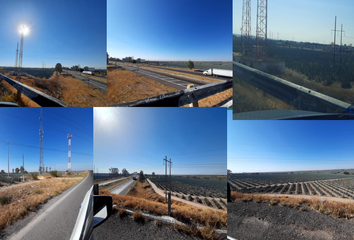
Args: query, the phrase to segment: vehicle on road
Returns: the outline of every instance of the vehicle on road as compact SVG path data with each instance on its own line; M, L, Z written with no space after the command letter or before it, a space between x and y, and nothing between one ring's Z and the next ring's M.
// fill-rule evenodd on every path
M220 69L212 68L210 69L209 69L203 72L204 75L215 76L225 77L229 77L232 78L233 76L233 72L232 70L224 69Z
M137 178L135 177L133 177L133 180L137 180Z
M84 71L81 73L89 75L93 75L95 74L91 71Z

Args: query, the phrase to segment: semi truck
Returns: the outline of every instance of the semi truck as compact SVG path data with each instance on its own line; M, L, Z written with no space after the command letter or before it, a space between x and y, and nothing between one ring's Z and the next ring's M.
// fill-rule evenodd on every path
M84 71L81 73L89 75L93 75L95 74L91 71Z
M221 69L211 68L213 69L209 69L203 72L204 75L217 76L224 77L228 77L232 78L233 76L233 71L231 70L225 69Z

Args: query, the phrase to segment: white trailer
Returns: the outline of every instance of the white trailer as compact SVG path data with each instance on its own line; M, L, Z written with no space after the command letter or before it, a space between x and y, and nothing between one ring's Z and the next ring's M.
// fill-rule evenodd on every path
M233 76L233 72L232 70L224 69L217 69L213 68L215 69L209 69L203 72L204 75L217 76L225 77L229 77L232 78Z
M92 71L83 71L82 73L84 74L93 75L94 75Z

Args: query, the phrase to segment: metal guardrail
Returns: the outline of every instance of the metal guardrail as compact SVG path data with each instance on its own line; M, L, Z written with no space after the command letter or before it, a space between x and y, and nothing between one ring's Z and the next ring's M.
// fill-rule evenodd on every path
M187 89L161 95L139 100L124 103L120 103L110 104L107 106L116 107L178 107L195 102L204 98L211 96L215 94L229 89L233 87L232 79L225 81L199 86Z
M350 104L328 96L299 85L290 82L255 69L233 61L233 76L240 78L258 88L291 105L301 110L320 112L342 113L344 111L350 106Z
M71 106L53 97L39 91L26 85L6 76L2 74L0 74L0 83L2 79L3 80L10 84L10 85L16 89L17 89L17 93L18 95L23 94L39 105L43 107L66 107Z

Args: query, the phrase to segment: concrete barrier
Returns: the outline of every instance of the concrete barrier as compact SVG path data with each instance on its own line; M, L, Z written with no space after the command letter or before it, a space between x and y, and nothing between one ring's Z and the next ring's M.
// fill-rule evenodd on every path
M240 78L258 88L291 105L300 110L328 113L341 113L348 108L350 104L328 96L299 85L290 82L244 65L237 62L233 62L233 76ZM234 94L237 94L237 89L234 89Z

